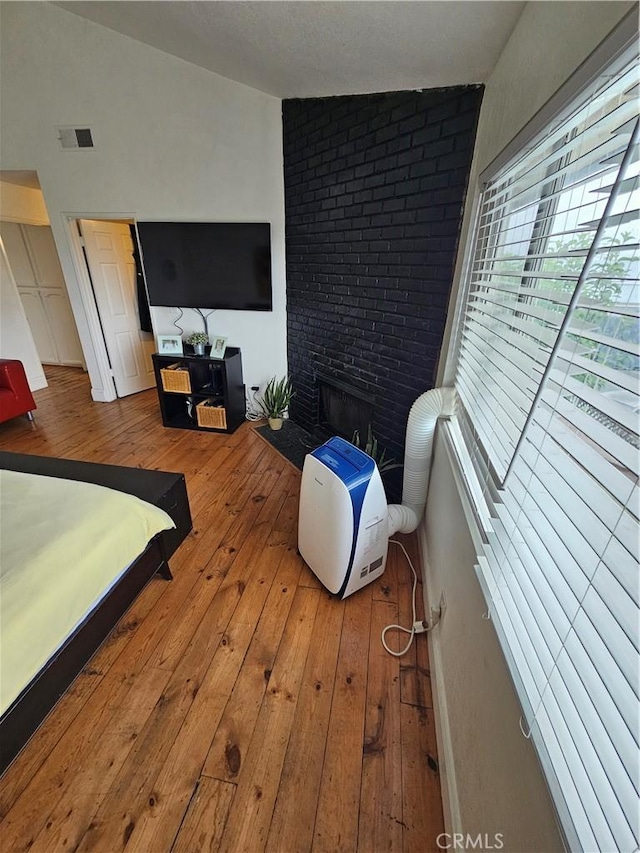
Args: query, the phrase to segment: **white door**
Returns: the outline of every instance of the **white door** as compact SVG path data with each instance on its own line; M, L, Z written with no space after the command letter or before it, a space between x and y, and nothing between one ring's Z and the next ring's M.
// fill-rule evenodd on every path
M55 245L50 227L1 222L0 231L7 255L41 360L44 364L58 364L84 367L83 354Z
M57 288L40 288L40 295L49 327L55 331L54 339L58 358L57 363L69 366L84 366L81 348L77 333L69 300L66 293ZM43 358L43 362L47 361Z
M38 288L23 287L19 286L18 290L40 359L45 364L59 364L60 360L51 331L43 302Z
M151 356L154 350L153 335L140 331L136 289L136 273L129 227L126 223L90 220L79 220L84 246L108 353L113 372L117 395L123 397L155 386L155 381Z

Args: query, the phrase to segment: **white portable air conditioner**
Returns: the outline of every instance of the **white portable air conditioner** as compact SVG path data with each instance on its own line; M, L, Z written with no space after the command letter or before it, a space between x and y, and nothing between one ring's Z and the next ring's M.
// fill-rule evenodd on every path
M355 446L338 437L334 437L305 457L301 487L298 532L298 548L305 562L327 589L342 599L381 576L385 569L388 546L388 513L385 492L378 469L373 459Z

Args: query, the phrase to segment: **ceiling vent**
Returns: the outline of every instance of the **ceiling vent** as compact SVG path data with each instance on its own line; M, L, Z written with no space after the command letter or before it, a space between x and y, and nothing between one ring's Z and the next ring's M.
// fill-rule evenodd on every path
M67 150L94 149L94 145L91 128L85 127L63 127L57 126L58 138L62 148Z

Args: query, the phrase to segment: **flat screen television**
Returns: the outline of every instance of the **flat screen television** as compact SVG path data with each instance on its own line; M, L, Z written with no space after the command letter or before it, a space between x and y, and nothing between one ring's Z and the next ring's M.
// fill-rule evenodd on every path
M265 223L138 222L137 226L143 266L150 305L157 306L266 311L272 310L270 225Z

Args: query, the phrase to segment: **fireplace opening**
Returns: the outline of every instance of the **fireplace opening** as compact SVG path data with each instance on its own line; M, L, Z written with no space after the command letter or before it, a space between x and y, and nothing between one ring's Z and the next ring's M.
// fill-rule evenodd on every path
M321 428L332 435L337 435L351 442L355 431L359 432L361 443L366 441L368 429L372 422L374 407L373 400L347 384L333 378L318 374L317 381L319 392L319 424Z

